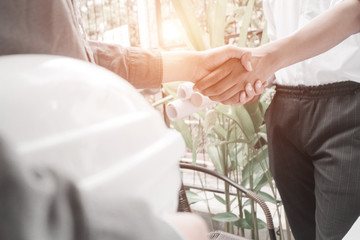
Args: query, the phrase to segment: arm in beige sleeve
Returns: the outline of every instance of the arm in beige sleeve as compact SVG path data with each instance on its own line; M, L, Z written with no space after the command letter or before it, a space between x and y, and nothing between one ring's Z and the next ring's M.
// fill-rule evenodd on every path
M123 47L119 45L90 41L89 44L93 52L96 64L106 68L116 73L128 81L137 88L159 88L163 82L180 81L195 81L202 78L208 74L223 63L232 58L238 58L247 70L251 71L250 61L251 53L243 49L232 46L225 46L200 52L192 51L185 51L163 52L161 55L159 51L150 51L139 48L129 47Z
M155 50L151 51L135 47L123 47L119 45L92 41L88 41L92 50L96 64L106 68L122 77L137 88L160 88L162 81L162 58L160 52Z

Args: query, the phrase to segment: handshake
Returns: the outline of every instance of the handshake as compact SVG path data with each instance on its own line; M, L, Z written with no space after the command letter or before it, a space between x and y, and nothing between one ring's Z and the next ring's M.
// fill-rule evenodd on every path
M177 69L180 71L191 72L190 78L191 82L180 84L178 90L178 95L180 99L169 103L167 106L168 115L171 120L175 120L184 117L200 110L208 106L212 106L219 102L230 105L240 105L256 101L267 85L269 80L273 74L268 65L266 57L259 51L238 48L234 46L225 46L223 47L195 53L184 53L183 57L184 61L182 65L183 69ZM164 75L167 68L165 64L164 69Z

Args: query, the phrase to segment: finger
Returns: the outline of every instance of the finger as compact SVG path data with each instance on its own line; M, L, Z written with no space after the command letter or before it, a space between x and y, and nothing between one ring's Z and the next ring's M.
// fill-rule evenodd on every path
M255 84L255 94L257 95L262 94L265 88L268 84L267 80L266 82L265 80L263 83L259 80L257 80Z
M251 62L251 59L252 53L250 52L246 52L242 55L241 60L241 62L245 69L250 72L250 71L254 71L253 70Z
M205 95L208 96L214 96L219 95L236 85L246 72L239 59L231 59L225 63L215 70L213 74L211 73L206 77L195 83L195 87ZM225 70L224 74L220 73Z
M214 101L216 101L220 102L225 101L229 99L240 92L244 87L242 82L236 84L229 89L218 95L213 96L209 97Z
M244 91L243 95L245 95L239 99L242 101L240 101L242 105L249 103L249 101L251 101L253 99L255 95L253 96L247 96L247 95Z
M251 97L247 97L245 92L243 91L242 91L237 94L233 96L229 99L225 101L222 101L223 104L230 105L236 105L236 106L253 103L257 101L258 100L260 96Z
M269 84L267 80L265 81L264 81L262 85L263 85L264 88L268 86L268 84Z
M227 100L220 101L224 104L231 105L241 105L249 100L247 96L245 91L240 91L230 97L229 96Z
M254 89L250 83L247 83L245 89L247 97L251 99L252 98L255 96L255 92Z
M244 95L242 98L240 95L240 103L234 104L237 106L247 104L251 104L257 102L260 97L260 95L255 95L254 97L250 98L246 97L246 95L247 94L243 93Z
M247 97L245 92L243 90L240 94L240 104L242 105L246 103L247 101Z
M220 81L221 81L225 78L230 74L231 74L231 69L228 69L218 68L203 78L196 82L193 88L195 91L199 91L202 92L203 90L208 88Z
M228 99L224 101L222 101L223 104L230 105L234 105L239 103L240 101L241 95L238 91L238 93Z
M257 80L254 85L255 85L255 86L254 90L256 95L261 93L263 89L263 83L259 80Z
M229 75L225 77L225 78L213 85L201 91L201 93L207 96L218 96L219 100L224 100L224 98L231 96L239 91L232 88L238 84L235 78L234 74L229 74ZM236 87L235 87L236 89L238 88Z
M246 103L244 104L250 104L254 103L259 100L260 96L261 95L257 95L251 99L248 99Z
M245 92L247 96L247 98L251 98L250 99L256 95L253 87L251 82L247 83L246 83L241 80L236 81L238 82L237 84L227 90L222 92L222 93L217 95L210 92L208 92L206 93L212 96L211 99L215 101L223 102L232 97L239 92L245 90ZM235 79L240 78L238 79L243 79L243 76L239 76ZM228 78L232 78L232 74L227 77Z
M212 70L216 68L228 60L232 58L242 59L241 58L242 56L249 51L245 49L230 45L226 45L226 46L219 47L204 51L203 53L204 60L209 59L211 59L210 70Z

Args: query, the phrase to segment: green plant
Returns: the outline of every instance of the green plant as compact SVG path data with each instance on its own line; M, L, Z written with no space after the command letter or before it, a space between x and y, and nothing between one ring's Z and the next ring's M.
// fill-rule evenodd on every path
M192 153L194 165L196 163L197 153L205 150L217 171L227 176L260 195L264 200L276 205L276 210L279 218L281 218L279 208L281 204L276 201L276 191L272 177L269 171L266 132L266 128L263 123L265 111L269 103L270 93L266 93L258 102L243 106L230 106L219 104L215 108L197 113L191 117L197 122L198 129L192 132L184 120L172 121L172 126L178 130L184 138L188 148ZM256 46L267 42L266 32L259 36L258 32L266 24L261 9L261 1L250 0L238 1L235 5L226 0L213 0L207 1L206 18L207 31L200 27L199 20L194 11L194 2L190 0L172 0L173 5L180 20L187 34L188 39L194 49L199 50L224 45L226 38L225 34L240 28L236 43L240 46ZM212 216L213 220L225 222L227 231L232 232L234 227L238 227L240 235L244 235L244 229L251 229L252 239L259 239L259 230L266 227L264 222L257 217L257 209L254 202L243 197L237 192L237 198L231 198L229 185L225 184L225 197L214 194L214 198L225 205L225 212L219 213ZM177 98L175 91L177 84L164 85L164 92ZM205 135L205 143L199 144L201 134ZM263 190L266 185L270 190L270 194ZM236 208L239 215L233 213ZM281 221L279 221L282 230ZM283 234L281 230L283 240Z

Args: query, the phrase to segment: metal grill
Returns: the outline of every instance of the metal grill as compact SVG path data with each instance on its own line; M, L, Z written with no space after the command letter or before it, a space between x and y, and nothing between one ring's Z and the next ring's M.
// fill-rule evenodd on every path
M117 43L126 46L140 46L139 35L137 0L79 0L78 2L85 30L86 30L89 39L94 40Z

